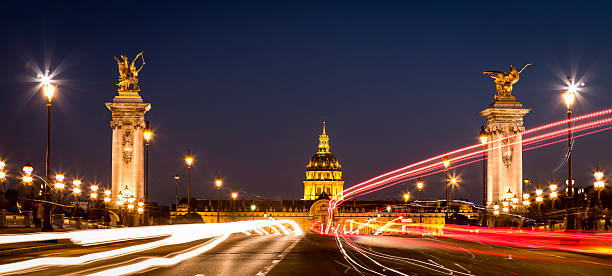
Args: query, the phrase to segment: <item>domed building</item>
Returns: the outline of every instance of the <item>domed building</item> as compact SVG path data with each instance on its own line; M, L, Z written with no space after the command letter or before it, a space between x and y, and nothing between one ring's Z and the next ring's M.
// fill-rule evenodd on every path
M331 198L337 195L342 196L343 190L343 184L341 166L337 158L330 152L329 137L326 133L326 127L324 121L322 133L319 137L318 151L310 158L306 168L306 180L303 181L304 185L304 200L315 200L321 197L327 197Z

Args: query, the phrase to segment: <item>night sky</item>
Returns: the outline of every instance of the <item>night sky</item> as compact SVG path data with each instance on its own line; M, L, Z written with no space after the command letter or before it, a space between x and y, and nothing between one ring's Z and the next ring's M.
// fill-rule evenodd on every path
M178 1L98 3L30 2L20 6L4 3L0 15L0 59L1 119L0 155L13 173L8 181L10 188L19 184L15 174L28 159L40 175L44 174L46 122L45 99L33 80L35 69L50 65L59 83L54 102L52 168L66 173L67 177L81 176L87 184L94 180L103 186L110 184L111 137L110 114L104 104L116 96L117 65L112 56L124 54L131 58L143 50L146 64L140 75L141 97L153 107L147 115L155 132L151 147L150 193L152 200L168 204L174 202L174 174L182 175L180 194L186 195L186 169L183 158L188 147L195 157L192 173L192 196L202 198L217 197L212 180L220 172L225 178L225 198L232 189L239 189L242 198L257 195L267 199L298 199L302 196L305 165L316 148L322 120L326 120L332 149L344 168L345 188L384 172L460 147L477 143L477 136L484 119L477 113L491 104L495 92L492 80L481 72L487 70L507 70L509 65L533 64L521 76L512 93L526 107L534 109L524 119L527 128L565 118L565 107L560 96L564 75L574 75L585 82L574 115L612 107L612 8L608 2L595 3L555 1L547 4L512 1L457 1L426 4L369 2L322 3L289 1L257 1L186 4ZM612 132L608 131L576 140L574 166L577 186L592 185L592 171L599 165L609 176L612 169ZM524 153L524 175L542 184L554 178L564 182L566 170L553 171L564 157L564 143ZM479 202L481 195L480 164L457 169L463 180L459 195ZM424 198L443 196L442 175L425 178ZM412 182L371 194L367 198L400 198L402 190L415 187Z

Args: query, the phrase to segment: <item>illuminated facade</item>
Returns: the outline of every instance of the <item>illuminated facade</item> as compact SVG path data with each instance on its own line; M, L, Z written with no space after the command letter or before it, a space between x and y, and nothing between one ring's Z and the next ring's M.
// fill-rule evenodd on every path
M322 133L319 137L318 151L311 157L306 169L306 180L303 181L304 185L304 200L315 200L324 194L331 198L336 195L342 196L343 190L343 184L341 166L336 157L330 152L329 137L326 133L325 121L323 123L323 128Z
M496 96L494 103L480 113L487 121L485 131L489 137L489 142L487 152L487 205L500 202L507 197L508 191L520 198L522 194L522 133L525 129L523 125L523 118L530 110L523 107L513 96L507 97L502 97Z

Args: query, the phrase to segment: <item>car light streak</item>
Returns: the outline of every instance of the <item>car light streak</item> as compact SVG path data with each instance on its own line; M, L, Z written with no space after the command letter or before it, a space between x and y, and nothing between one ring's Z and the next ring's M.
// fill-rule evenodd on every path
M256 220L225 223L191 224L177 225L137 227L118 229L104 229L69 232L61 233L63 238L68 238L77 244L108 243L106 242L125 240L125 236L120 239L113 235L124 232L134 239L142 239L151 237L168 236L162 240L120 248L104 252L93 253L75 257L53 257L39 258L7 264L0 265L0 273L9 273L43 266L62 265L76 265L108 259L153 249L163 246L185 243L219 236L247 231L258 232L257 229L269 228L284 234L303 235L302 231L298 224L291 220ZM25 240L48 240L52 237L60 236L43 233L30 235L7 235L2 238L14 237L15 242L21 242ZM291 230L285 226L277 228L273 227L284 224L290 226Z
M89 275L97 276L108 275L123 275L145 270L152 267L169 266L175 265L183 261L201 254L208 251L227 239L231 234L225 234L208 242L169 258L165 257L153 258L137 263L119 267L95 273Z
M341 194L334 196L330 201L328 209L328 220L325 226L325 232L329 234L333 218L333 210L344 201L400 183L426 175L431 174L442 169L441 157L446 156L451 156L450 160L455 168L476 162L483 159L478 157L483 153L482 144L477 144L439 155L404 167L378 176L348 188ZM539 144L563 135L566 135L568 131L576 133L602 127L612 123L612 117L597 119L599 117L607 115L612 113L612 109L607 109L567 120L563 120L531 129L512 136L522 135L522 141L519 142L525 147L524 150L530 150L549 145L563 140L546 143L537 146L527 147L532 144ZM565 128L558 130L552 130L548 132L537 135L533 135L548 129L561 126L562 127L568 122L579 122L577 121L590 120L573 126L569 129ZM592 131L588 133L576 135L574 138L610 129L609 127ZM491 146L502 140L500 139L487 143L490 150L501 146ZM519 141L511 143L516 145ZM455 156L459 153L463 155ZM507 136L501 139L507 139Z

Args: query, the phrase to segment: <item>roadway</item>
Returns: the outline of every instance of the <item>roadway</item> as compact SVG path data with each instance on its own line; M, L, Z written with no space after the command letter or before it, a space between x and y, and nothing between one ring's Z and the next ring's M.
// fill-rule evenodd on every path
M609 275L612 270L612 257L604 255L585 254L546 249L521 248L428 236L358 236L337 239L333 236L309 235L247 235L239 233L231 235L224 240L220 238L209 238L184 243L167 245L148 250L101 259L76 265L39 267L14 272L20 275L84 275L127 267L154 258L169 258L218 241L217 245L206 251L180 262L166 266L155 265L143 270L136 270L137 274L150 275L363 275L529 275L537 274L546 275ZM43 257L74 257L153 242L160 238L110 244L49 250L18 255L0 257L0 264L9 264L14 262Z
M339 240L347 255L342 254L334 237L309 235L304 238L281 263L274 268L269 275L429 275L554 275L610 275L612 268L612 256L589 255L552 250L512 247L433 237L421 237L361 236Z

